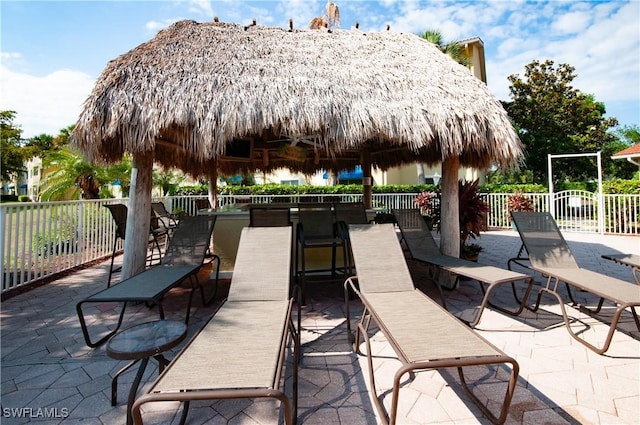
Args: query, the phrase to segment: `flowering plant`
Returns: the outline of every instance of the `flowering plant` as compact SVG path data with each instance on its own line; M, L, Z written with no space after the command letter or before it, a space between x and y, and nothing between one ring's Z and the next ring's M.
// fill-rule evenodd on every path
M516 192L508 197L507 201L507 205L508 211L522 211L529 212L534 211L534 206L532 201L521 192Z
M440 195L436 192L424 191L419 194L414 198L413 202L417 205L425 219L431 226L439 224L440 214Z
M481 230L485 230L486 215L489 211L489 206L478 190L479 180L459 182L459 209L460 231L460 254L463 259L470 254L477 254L482 250L482 246L468 242L470 239L474 239L480 236Z

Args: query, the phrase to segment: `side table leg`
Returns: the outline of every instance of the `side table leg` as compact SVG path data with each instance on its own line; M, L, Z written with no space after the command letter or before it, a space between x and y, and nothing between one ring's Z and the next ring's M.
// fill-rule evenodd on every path
M133 403L134 403L138 388L140 383L149 360L150 358L146 357L141 360L140 365L134 381L131 388L128 399L127 408L127 425L132 425L133 421L131 410Z
M117 404L117 382L120 375L121 375L128 370L140 360L135 360L130 363L121 369L117 372L112 380L111 396L111 400L112 406L116 406Z
M164 370L164 368L171 362L165 358L162 354L158 354L154 356L154 357L158 363L158 373L161 374Z

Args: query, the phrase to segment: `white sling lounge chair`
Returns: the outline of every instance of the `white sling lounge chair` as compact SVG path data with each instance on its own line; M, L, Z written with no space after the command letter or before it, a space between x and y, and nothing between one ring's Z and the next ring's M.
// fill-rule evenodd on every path
M598 354L603 354L610 346L612 338L623 312L628 309L631 313L639 331L640 323L635 308L640 306L640 286L600 273L582 268L578 264L551 214L547 212L515 212L511 213L523 244L517 257L508 261L509 267L514 263L526 266L526 262L530 263L529 267L547 277L547 285L539 290L534 310L539 309L542 293L552 294L559 302L566 327L572 337ZM558 287L561 282L565 283L570 300L580 308L592 314L599 313L606 299L616 305L608 333L600 348L582 338L572 330L565 306L565 301L558 292ZM600 298L597 308L591 309L577 305L571 294L571 288L587 292ZM527 251L528 257L522 257L523 251Z
M439 271L444 270L457 276L461 276L476 280L479 284L484 296L479 309L474 320L469 325L475 327L479 322L487 304L504 313L514 316L519 315L524 309L534 282L533 277L529 275L450 256L441 254L440 250L418 209L398 209L393 212L405 243L411 255L412 259L426 264L431 267L430 279L435 283L443 300L443 304L446 309L446 303L439 285ZM519 306L515 309L502 307L490 302L492 293L501 285L510 285L515 299ZM524 293L520 300L517 294L516 284L523 285Z
M134 423L142 424L142 406L148 403L162 401L182 401L184 406L180 423L185 424L190 400L204 400L252 398L273 398L282 402L285 424L291 425L296 423L297 411L297 372L300 342L298 329L291 318L294 301L290 294L292 227L246 227L242 232L228 298L209 321L181 351L152 385L148 393L138 398L132 408ZM289 342L293 343L293 393L290 398L280 387ZM298 313L298 327L301 318Z
M348 296L349 288L356 293L364 305L364 311L356 331L354 349L357 353L362 335L366 345L371 391L376 391L375 373L368 331L369 323L373 320L386 337L402 364L395 374L392 392L391 410L387 413L378 394L372 396L381 420L386 424L395 424L398 408L398 398L404 375L427 369L457 368L461 383L467 395L492 422L500 424L506 420L518 376L519 366L515 359L509 357L431 299L415 288L400 245L393 224L368 225L349 225L349 232L357 277L348 279L345 283L345 295L348 331L351 338ZM509 364L511 370L500 412L496 415L467 387L463 368L469 366Z

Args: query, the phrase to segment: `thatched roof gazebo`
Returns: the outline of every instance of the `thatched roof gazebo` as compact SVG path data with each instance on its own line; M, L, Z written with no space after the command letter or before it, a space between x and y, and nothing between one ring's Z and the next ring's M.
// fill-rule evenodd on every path
M98 163L118 162L126 151L134 156L130 210L141 211L149 208L151 185L151 168L154 162L215 181L218 171L225 173L268 171L283 167L308 173L323 169L337 171L363 165L366 196L369 190L371 166L383 169L409 162L443 163L443 251L458 255L457 220L457 202L447 202L447 198L457 199L457 166L484 168L494 165L509 167L516 163L521 154L521 144L500 102L491 95L486 85L431 44L415 35L389 32L366 33L356 30L300 30L189 21L181 21L158 33L156 37L109 62L85 104L74 131L73 142L89 160ZM129 252L143 252L147 214L130 215L125 250L125 277L144 266L144 261Z

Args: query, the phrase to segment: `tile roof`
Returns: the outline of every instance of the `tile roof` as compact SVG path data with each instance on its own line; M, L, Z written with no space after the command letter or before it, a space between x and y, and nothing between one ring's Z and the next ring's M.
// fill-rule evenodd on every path
M636 156L640 156L640 144L636 144L634 145L629 147L612 155L614 157Z

